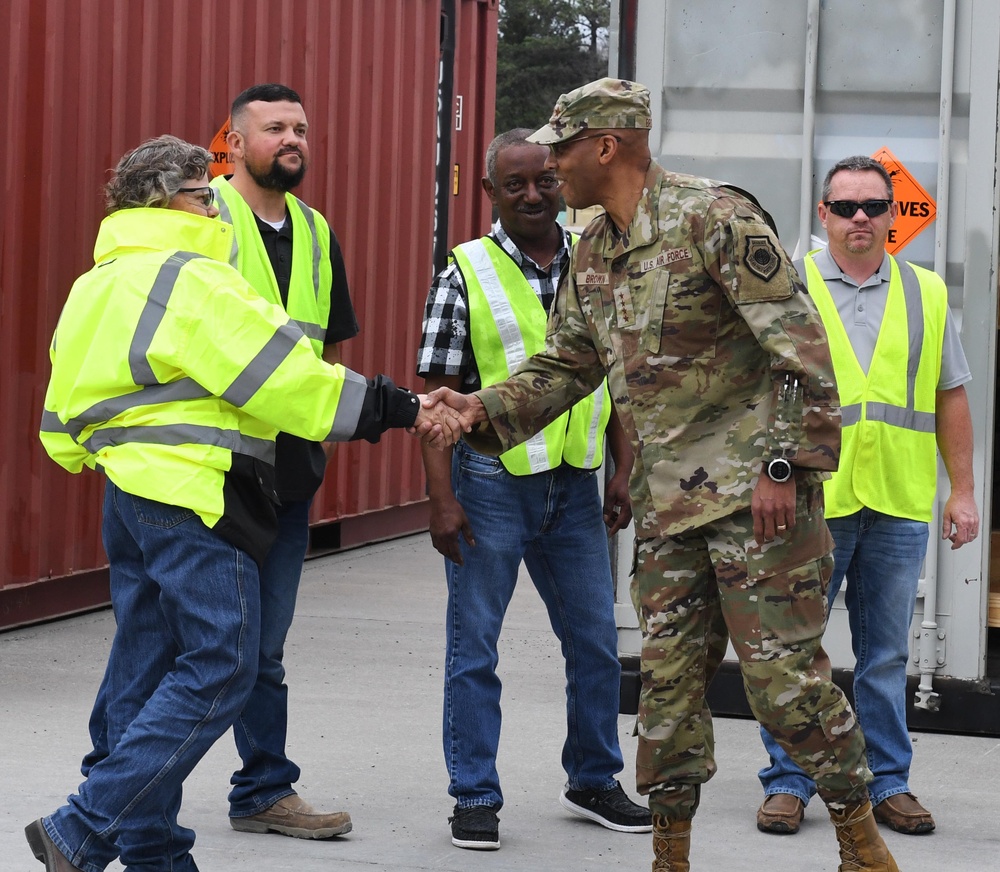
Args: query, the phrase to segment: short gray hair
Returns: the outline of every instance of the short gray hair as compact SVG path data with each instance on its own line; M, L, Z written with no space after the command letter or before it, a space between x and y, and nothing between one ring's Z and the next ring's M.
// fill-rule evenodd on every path
M833 176L839 172L844 171L874 171L881 175L886 184L889 200L893 199L893 186L891 176L882 163L868 156L862 155L856 155L839 160L829 171L824 180L821 199L825 202L830 198Z
M527 142L527 137L536 131L529 128L516 128L500 134L495 137L488 147L486 154L486 175L492 185L497 185L496 166L499 153L508 147L524 143L531 144Z
M165 208L186 181L203 178L213 158L208 150L170 135L164 135L146 141L120 159L105 190L108 215L122 209L147 207Z

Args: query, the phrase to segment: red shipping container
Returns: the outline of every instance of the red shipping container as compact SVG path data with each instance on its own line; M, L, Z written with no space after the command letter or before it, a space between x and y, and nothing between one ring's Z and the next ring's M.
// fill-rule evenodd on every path
M311 167L297 195L326 214L342 245L362 334L343 345L344 364L369 375L381 371L416 389L415 364L424 299L434 270L436 168L438 164L438 94L443 32L454 35L454 109L450 115L450 154L441 157L452 180L445 237L449 246L485 232L490 206L479 185L485 148L493 134L498 0L111 0L6 0L0 7L0 40L6 40L7 79L0 95L0 115L7 131L2 166L5 208L0 226L0 629L74 612L108 602L106 560L100 542L100 503L104 479L98 474L70 475L46 458L37 439L52 331L72 281L91 266L94 237L103 214L102 185L119 156L145 139L165 132L208 145L227 117L231 98L254 82L280 81L301 93L310 123ZM312 510L314 552L345 547L427 527L423 477L417 441L397 431L377 445L353 444L339 447Z

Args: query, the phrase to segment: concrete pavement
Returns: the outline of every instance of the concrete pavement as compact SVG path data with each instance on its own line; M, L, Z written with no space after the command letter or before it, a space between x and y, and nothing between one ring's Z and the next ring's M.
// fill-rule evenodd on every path
M286 656L291 692L290 756L303 768L298 791L315 806L349 810L355 830L344 838L323 842L235 833L228 824L226 794L236 755L229 735L216 744L186 783L182 821L199 833L194 855L202 872L407 872L411 870L573 872L650 869L651 837L615 833L569 815L557 803L564 777L559 761L565 727L562 659L537 595L524 575L510 610L500 644L505 716L499 765L507 803L501 813L501 850L477 853L452 847L447 820L452 808L440 744L445 589L441 561L424 534L307 562ZM23 836L23 825L57 807L79 782L79 761L88 747L87 720L114 629L110 610L0 634L0 871L33 872L42 868L32 857ZM936 833L912 838L883 830L902 872L984 872L995 869L1000 851L1000 739L917 734L912 786L937 817ZM835 872L837 865L834 832L820 803L812 803L799 835L778 837L757 833L754 816L761 795L755 775L764 758L753 722L716 719L718 776L706 787L693 836L692 867L695 872ZM634 796L632 718L622 716L619 723L626 766L621 783Z

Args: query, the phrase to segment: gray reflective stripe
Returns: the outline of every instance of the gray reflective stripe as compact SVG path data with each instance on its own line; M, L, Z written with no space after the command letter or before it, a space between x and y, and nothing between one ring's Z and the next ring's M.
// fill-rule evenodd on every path
M857 424L860 420L862 407L860 403L840 407L842 419L841 426L845 427Z
M910 264L896 260L900 273L906 307L909 345L907 367L907 395L906 408L912 411L915 407L915 389L924 336L924 327L923 304L919 280Z
M587 469L592 467L594 463L597 448L599 425L605 399L605 394L604 383L592 394L594 401L593 413L589 423L587 438L587 453L582 466Z
M918 432L929 433L935 433L935 414L930 412L921 412L883 403L869 402L867 406L867 420L880 422L901 428Z
M548 448L543 430L533 436L524 443L527 453L529 463L529 467L533 473L545 471L551 468L548 455Z
M223 399L235 406L242 407L248 402L288 356L302 335L300 330L290 320L276 330L271 338L221 395Z
M220 219L230 225L234 224L230 207L222 195L221 188L216 188L217 196L216 200L220 213ZM229 264L238 269L238 255L239 251L238 240L238 235L234 228L232 245L229 260Z
M61 421L56 413L48 410L43 410L40 427L41 431L46 432L71 434L68 423L65 424Z
M479 281L498 330L505 356L508 372L512 372L527 356L524 339L509 299L504 291L494 264L485 245L480 238L469 242L462 246Z
M153 373L147 357L155 333L164 316L169 300L181 269L189 262L203 256L192 252L179 251L171 254L161 266L155 279L139 318L129 350L128 357L130 369L134 383L138 385L158 384L158 380Z
M367 379L352 370L346 369L344 382L335 415L333 425L325 441L348 441L353 436L357 429L364 403L369 387Z
M326 332L324 328L314 323L305 321L294 320L293 323L297 325L302 332L310 339L316 339L322 341L325 339Z
M212 445L229 450L234 453L252 456L265 462L274 464L274 441L243 435L237 430L227 430L207 426L184 424L164 425L105 428L95 431L82 445L93 454L104 448L131 443L142 443L174 446L187 444Z
M67 425L78 435L85 426L108 421L130 409L141 406L205 398L211 396L210 392L190 378L184 378L166 384L145 386L142 390L107 399L94 405L69 421Z
M101 401L63 424L54 412L44 411L42 418L42 429L48 432L65 432L78 441L85 426L105 422L133 408L148 405L205 398L212 396L210 392L189 377L168 384L147 386L140 390Z
M311 208L302 201L295 197L296 202L300 208L310 229L313 245L313 279L315 295L318 300L320 289L320 270L321 254L316 227L315 217Z
M900 406L878 402L867 402L865 415L868 420L916 432L935 433L935 414L931 412L920 412L915 409L915 396L917 376L924 337L923 301L918 276L908 263L896 260L901 280L906 311L908 340L907 365L906 406ZM859 422L861 414L860 406L850 406L842 409L842 427Z

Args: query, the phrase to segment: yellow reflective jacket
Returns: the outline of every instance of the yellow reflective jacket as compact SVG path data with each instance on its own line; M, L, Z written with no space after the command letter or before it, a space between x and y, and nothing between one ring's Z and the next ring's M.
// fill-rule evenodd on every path
M319 361L306 338L283 309L264 300L227 262L234 230L223 222L169 209L127 209L103 220L95 247L95 267L76 281L62 311L50 348L52 371L46 394L40 437L47 453L70 472L80 472L83 466L102 469L115 484L129 493L193 510L212 529L228 514L227 498L234 496L231 475L247 478L262 492L273 491L273 441L278 428L309 439L342 441L379 434L388 426L406 426L417 412L391 421L394 386L373 385L355 372Z

